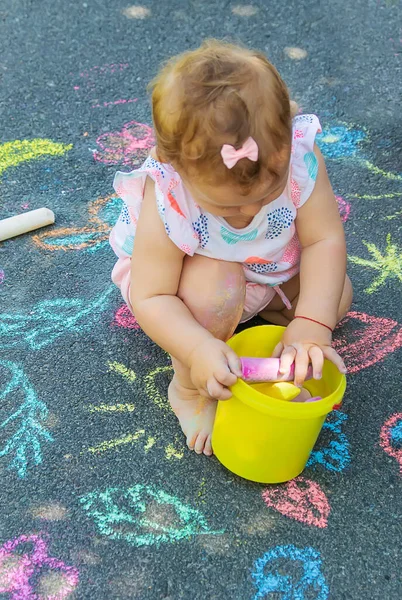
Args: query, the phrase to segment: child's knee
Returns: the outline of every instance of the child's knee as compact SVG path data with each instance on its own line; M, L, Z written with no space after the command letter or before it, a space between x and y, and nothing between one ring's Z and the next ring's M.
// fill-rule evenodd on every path
M224 337L236 327L242 315L245 295L245 279L242 266L238 263L210 259L199 255L184 259L183 269L179 289L177 294L190 310L199 323L208 329L218 337Z

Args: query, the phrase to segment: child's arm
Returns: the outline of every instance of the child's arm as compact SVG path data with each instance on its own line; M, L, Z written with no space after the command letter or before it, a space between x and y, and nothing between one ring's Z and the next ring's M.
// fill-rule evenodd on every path
M346 268L346 246L343 228L334 194L330 184L321 152L315 144L314 152L318 160L318 175L314 189L309 199L298 211L296 222L296 228L302 248L300 274L300 290L296 314L315 319L333 329L336 325L339 306L345 282ZM310 359L313 364L315 375L320 375L324 358L331 359L343 372L345 368L342 360L331 346L332 336L328 328L300 319L295 319L288 326L283 339L284 348L281 357L281 372L286 372L295 359L295 381L300 384L304 380Z
M235 353L223 342L217 339L196 321L189 310L177 295L185 254L169 239L157 210L154 185L151 179L147 177L143 202L136 232L131 264L130 300L137 320L147 335L167 352L189 367L194 385L198 388L201 394L208 396L211 389L215 390L214 397L225 399L231 396L230 392L222 387L235 384L237 378L234 372L241 374L239 361Z

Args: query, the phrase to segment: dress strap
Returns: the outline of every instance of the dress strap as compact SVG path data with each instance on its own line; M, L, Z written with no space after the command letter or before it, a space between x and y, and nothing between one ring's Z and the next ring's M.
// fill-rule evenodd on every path
M279 285L275 285L277 286L273 286L274 291L277 293L282 300L285 306L288 310L292 310L292 306L289 300L285 294L282 290Z

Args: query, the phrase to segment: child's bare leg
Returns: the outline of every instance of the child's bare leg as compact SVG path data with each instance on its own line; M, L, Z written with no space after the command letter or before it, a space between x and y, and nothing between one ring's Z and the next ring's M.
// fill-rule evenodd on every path
M198 322L212 333L216 338L226 341L233 333L240 320L243 309L245 293L245 280L241 264L220 261L196 255L185 258L178 294ZM211 436L217 400L201 397L192 384L188 367L172 356L174 376L169 388L169 400L187 439L187 445L199 454L212 455Z
M293 305L291 310L286 309L280 297L276 296L270 303L267 308L263 309L259 314L263 319L277 325L287 326L294 317L299 295L299 275L297 275L280 287ZM353 291L351 281L346 274L344 288L339 306L337 320L338 322L344 318L348 311L352 303Z

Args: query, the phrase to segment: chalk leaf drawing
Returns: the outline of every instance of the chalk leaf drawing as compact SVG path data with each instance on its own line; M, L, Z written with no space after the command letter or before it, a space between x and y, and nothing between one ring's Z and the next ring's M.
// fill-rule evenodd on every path
M22 347L26 346L32 350L38 350L50 344L60 337L68 333L81 333L95 327L99 322L99 314L106 309L110 295L116 289L112 286L93 300L82 298L63 298L41 301L29 310L23 313L0 313L0 343L3 348Z
M395 244L391 244L391 235L389 232L386 239L386 248L383 256L379 250L374 244L363 241L369 252L372 256L374 260L368 260L353 256L348 257L351 262L356 264L376 270L380 272L378 276L371 285L364 292L371 294L384 284L388 278L395 278L402 282L402 250Z
M337 329L333 345L343 358L347 365L349 374L355 373L361 370L369 367L375 364L397 349L402 346L402 327L395 321L389 318L372 316L365 313L350 311L340 325L340 329ZM346 325L351 322L355 323L355 328L352 334L343 335L342 325Z
M278 593L283 600L326 600L329 596L329 589L321 570L322 562L319 552L312 547L298 548L293 545L275 546L256 561L252 575L257 592L253 600L268 599L272 593L278 599Z
M223 531L213 531L209 528L203 515L197 510L182 502L178 498L150 485L137 484L129 488L109 488L104 491L95 490L80 498L81 504L89 516L93 518L101 534L115 540L123 540L133 546L158 546L163 543L173 543L192 536L202 534L219 534Z
M22 163L41 158L44 156L60 156L64 154L72 148L72 144L67 145L50 141L52 140L38 138L31 140L16 140L0 144L0 178L6 169L17 166Z
M0 594L9 594L6 600L63 600L69 597L78 585L79 579L79 571L74 567L68 566L62 561L54 557L49 556L47 541L42 537L33 534L31 535L24 535L6 542L0 548ZM43 593L43 587L46 591L51 585L52 590L50 595Z
M121 199L116 196L116 193L108 196L99 198L89 204L88 209L89 216L87 225L83 227L69 227L57 228L43 231L31 237L34 244L41 249L47 251L60 251L85 250L89 252L93 252L109 245L108 241L110 231L117 219L121 209Z
M117 131L103 134L97 138L96 142L101 149L93 152L94 160L110 165L126 165L134 168L138 168L148 156L150 148L155 144L155 140L152 128L145 124L140 123L132 121L125 124L121 131Z
M332 411L323 426L319 439L318 446L313 450L307 463L307 466L320 465L330 471L339 472L345 469L350 463L351 459L349 449L349 443L346 436L342 431L342 426L346 421L348 417L346 414L340 411ZM321 445L325 439L324 446Z
M330 506L326 495L319 484L303 477L299 477L280 486L271 486L262 492L262 496L268 507L273 508L283 515L301 522L321 528L327 527L327 522L330 511Z
M4 446L0 450L0 457L7 457L11 459L8 468L16 470L18 476L23 479L26 475L29 467L39 465L42 461L41 442L53 442L53 438L41 423L48 417L48 410L45 404L37 398L35 391L21 368L13 362L0 359L0 373L4 369L11 373L11 377L0 391L0 401L3 408L15 399L19 399L22 394L23 400L19 406L13 406L13 412L0 425L0 429L6 433L7 439ZM15 430L10 433L10 428L15 424ZM5 381L4 375L0 379L0 381Z
M396 459L399 465L401 476L402 474L402 413L396 413L389 418L384 424L381 429L380 436L380 444L384 451L390 456Z

